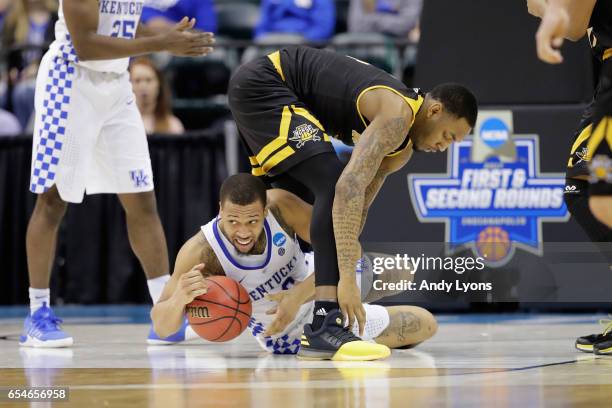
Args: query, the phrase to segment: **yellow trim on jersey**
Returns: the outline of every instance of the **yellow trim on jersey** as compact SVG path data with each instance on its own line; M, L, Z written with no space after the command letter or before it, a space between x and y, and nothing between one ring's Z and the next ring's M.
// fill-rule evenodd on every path
M325 133L325 130L321 123L306 109L299 107L294 106L296 105L291 105L291 107L294 113L305 118L309 121L314 124L320 129L324 132L323 133L324 141L330 142L331 141L329 136Z
M267 173L273 168L284 160L295 153L295 150L290 146L285 146L283 149L276 153L269 159L266 161L262 167L264 172Z
M283 81L285 81L285 77L283 72L281 63L280 58L280 51L275 51L267 56L273 64L276 70L281 77Z
M570 152L570 157L568 161L567 167L573 167L572 158L571 156L573 155L581 144L591 136L592 132L592 124L590 124L582 130L576 139L573 145ZM589 162L590 158L589 157L585 157L584 160ZM587 154L588 156L588 151Z
M287 143L288 132L291 120L291 112L288 106L284 106L283 110L280 125L279 131L279 135L275 139L264 146L256 155L256 159L259 164L264 163L274 152Z
M360 110L359 105L360 100L363 95L368 91L375 89L386 89L392 91L398 95L406 102L413 112L413 116L410 125L411 128L416 118L417 111L419 111L425 99L419 94L416 100L405 96L395 89L388 86L382 85L375 85L369 87L362 90L358 96L356 103L356 107L359 115L365 127L367 127L366 121ZM387 157L392 157L398 154L412 145L410 140L403 149L399 151L395 151L388 154Z
M602 59L604 61L612 57L612 48L609 48L604 51Z
M251 156L249 159L251 163L252 169L251 174L257 177L264 176L265 174L264 170L261 167L258 163L255 157Z
M251 160L251 165L255 160L259 167L253 167L252 174L257 175L264 175L277 165L288 157L295 153L295 150L291 147L287 145L288 136L292 114L288 106L284 106L282 114L279 129L279 135L272 141L265 146L258 152L253 160Z
M360 110L359 105L360 100L363 95L367 92L374 89L386 89L391 91L398 95L408 104L411 109L413 113L413 117L410 126L413 124L417 113L420 109L425 99L419 94L416 100L405 96L395 89L388 86L382 85L375 85L369 87L362 90L358 96L356 103L356 107L359 115L364 125L364 126L368 127L366 121Z
M593 155L600 144L605 138L605 139L612 150L612 128L610 127L612 118L607 116L603 118L593 132L591 137L589 139L587 146L587 150L589 153L589 157Z

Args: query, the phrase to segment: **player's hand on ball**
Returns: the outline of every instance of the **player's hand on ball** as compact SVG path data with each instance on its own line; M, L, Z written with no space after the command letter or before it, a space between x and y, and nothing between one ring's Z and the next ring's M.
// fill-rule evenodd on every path
M195 19L189 19L185 17L172 28L161 35L165 50L177 56L185 56L194 57L206 55L213 51L212 46L215 42L214 34L209 32L191 31L195 24Z
M340 279L337 290L338 302L340 307L348 322L348 326L351 330L356 320L358 324L360 336L362 335L365 327L366 317L365 310L361 301L361 294L354 277L351 279Z
M266 314L276 314L275 318L264 333L264 336L270 336L282 332L295 318L301 305L296 295L295 297L290 289L273 294L268 294L265 298L270 301L277 302L276 306L266 311Z
M544 62L551 64L558 64L564 61L559 49L563 43L569 24L569 17L565 9L558 7L549 6L546 11L536 35L536 45L538 58Z
M198 264L189 271L180 277L174 296L176 301L185 305L193 301L196 297L207 293L208 286L202 274L204 264Z

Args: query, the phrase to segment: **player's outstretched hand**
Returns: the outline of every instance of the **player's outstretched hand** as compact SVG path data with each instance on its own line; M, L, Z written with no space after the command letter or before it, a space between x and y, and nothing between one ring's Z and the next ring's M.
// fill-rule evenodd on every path
M347 320L348 326L352 330L355 321L358 323L360 336L362 336L365 327L366 317L365 310L361 301L361 294L354 277L351 279L340 279L337 287L338 302L341 309Z
M205 265L203 264L196 265L189 271L180 276L179 281L173 296L178 303L184 305L189 304L196 297L204 294L207 292L208 286L204 279L202 272Z
M301 306L298 296L294 296L291 289L289 290L283 291L273 294L268 294L265 298L270 301L277 302L276 306L266 311L266 314L277 314L264 333L264 336L271 336L282 332L295 318Z
M546 10L536 35L536 45L538 58L544 62L551 64L558 64L564 61L559 49L563 43L569 24L569 16L566 10L560 7L548 6Z
M190 31L194 27L196 20L185 17L172 28L161 35L164 50L165 50L177 56L197 57L206 55L213 51L212 46L215 42L214 34L209 32Z

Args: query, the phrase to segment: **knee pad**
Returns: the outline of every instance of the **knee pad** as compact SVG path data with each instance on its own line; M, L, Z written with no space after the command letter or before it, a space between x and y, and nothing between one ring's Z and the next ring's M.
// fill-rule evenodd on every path
M612 230L595 218L589 207L589 196L588 191L589 183L585 180L573 179L567 178L564 193L564 200L569 211L593 242L608 242L612 241Z

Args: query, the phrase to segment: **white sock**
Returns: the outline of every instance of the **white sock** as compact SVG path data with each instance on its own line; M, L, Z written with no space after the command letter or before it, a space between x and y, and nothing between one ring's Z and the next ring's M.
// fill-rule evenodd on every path
M29 289L30 309L32 314L44 305L42 303L46 303L47 307L50 307L50 288L44 289L38 289L30 287Z
M159 299L163 291L164 287L166 283L170 279L170 275L166 274L152 279L147 280L148 289L154 305Z

